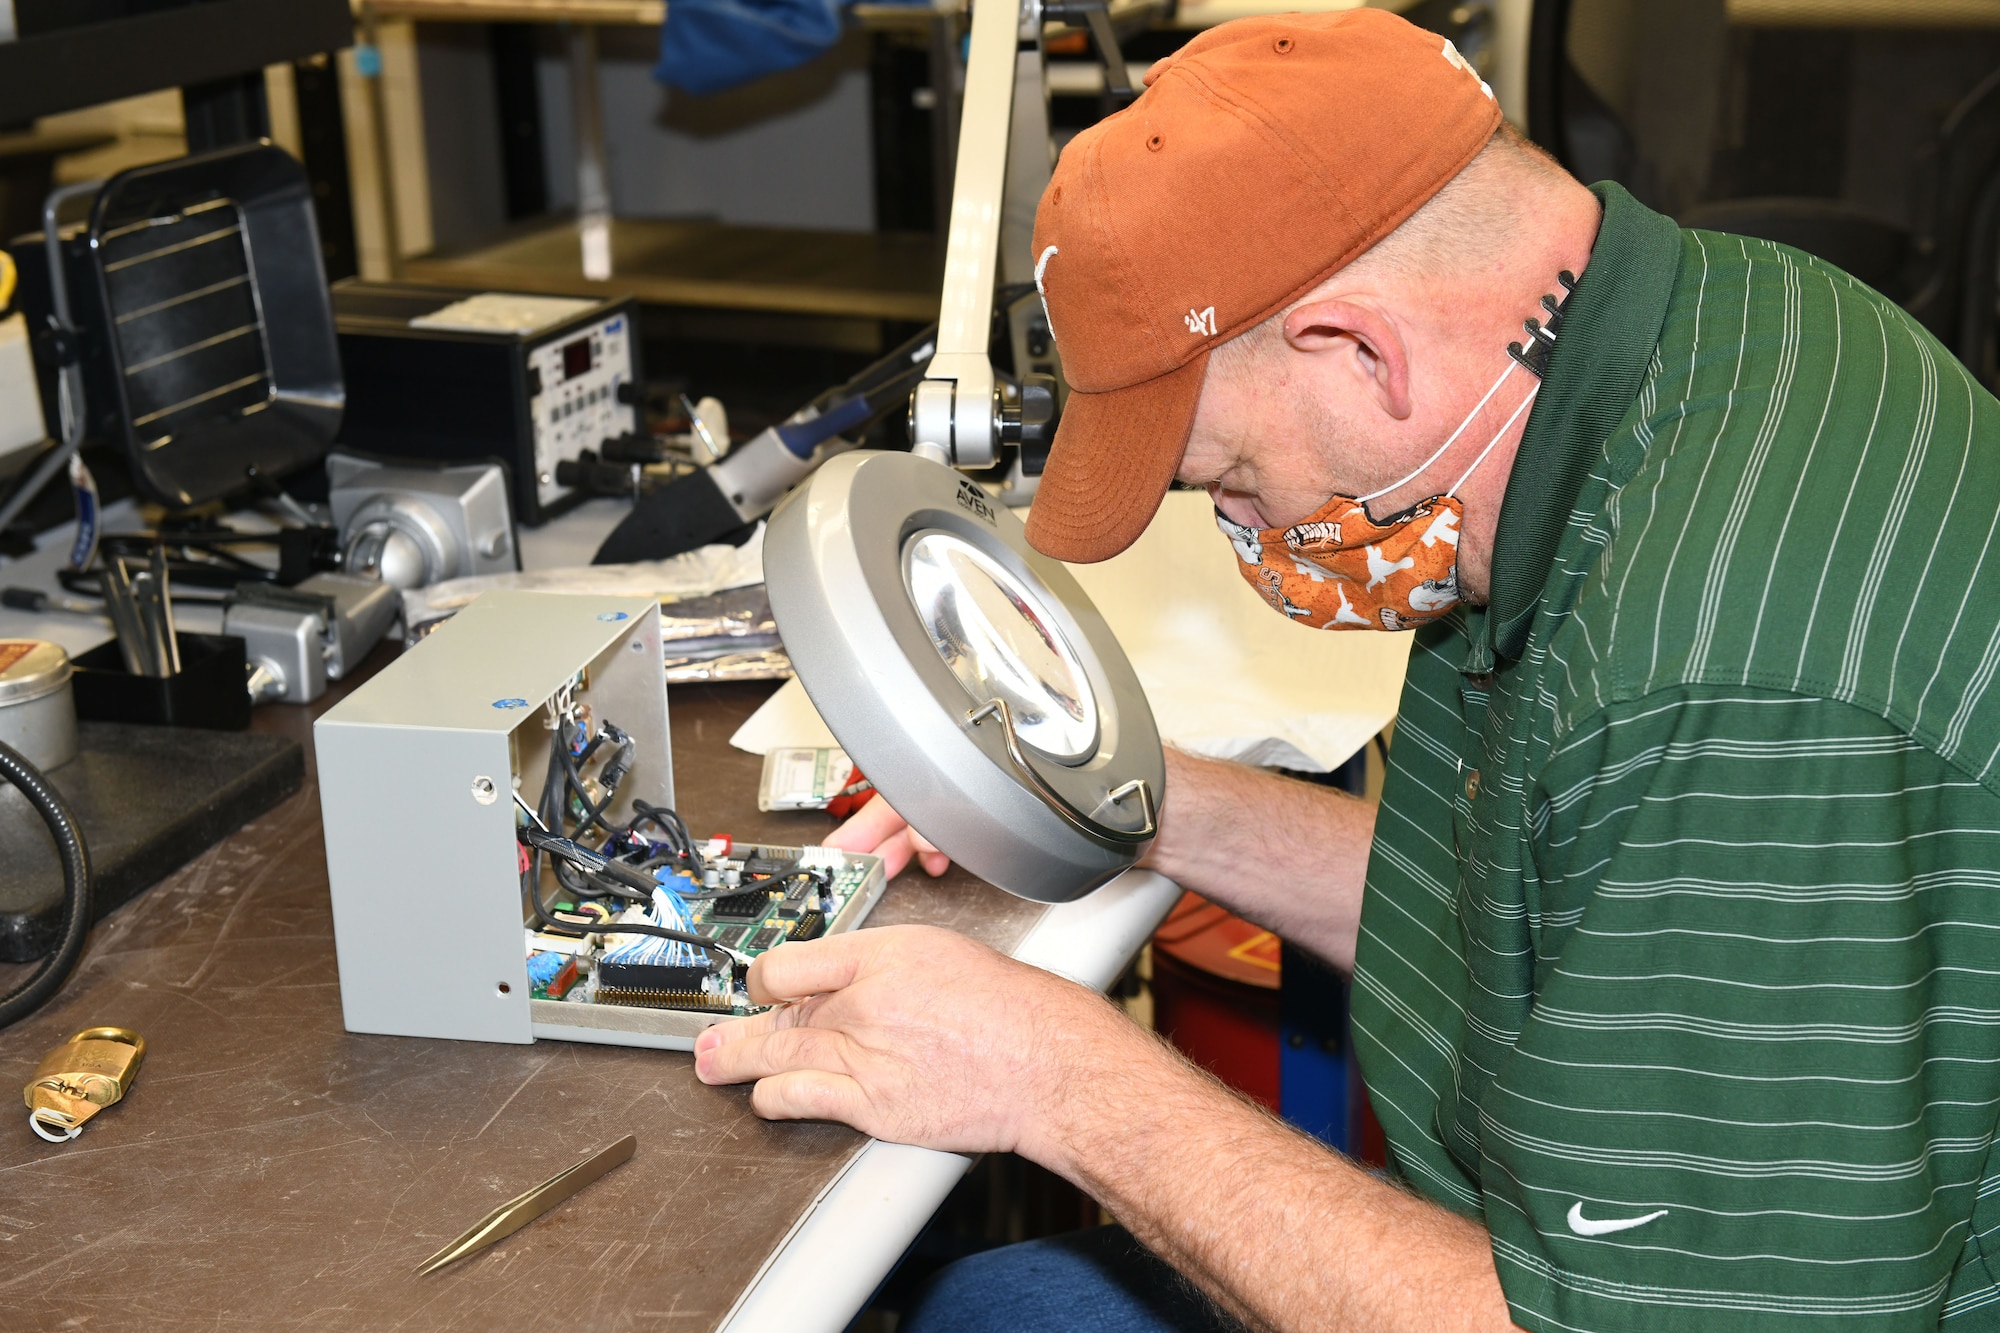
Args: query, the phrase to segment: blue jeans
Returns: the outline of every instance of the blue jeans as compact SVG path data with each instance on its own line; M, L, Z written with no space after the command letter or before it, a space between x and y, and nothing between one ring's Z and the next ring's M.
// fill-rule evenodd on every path
M1240 1333L1241 1325L1209 1303L1192 1285L1120 1227L1108 1226L994 1249L951 1264L939 1272L899 1324L899 1333L1164 1333Z

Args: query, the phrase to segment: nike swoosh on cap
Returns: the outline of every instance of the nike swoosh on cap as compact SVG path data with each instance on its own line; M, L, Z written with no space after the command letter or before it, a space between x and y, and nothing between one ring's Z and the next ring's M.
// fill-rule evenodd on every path
M1668 1215L1668 1210L1662 1209L1638 1217L1595 1220L1586 1218L1583 1214L1583 1203L1579 1201L1571 1206L1566 1219L1571 1231L1580 1236L1597 1236L1619 1232L1642 1226Z

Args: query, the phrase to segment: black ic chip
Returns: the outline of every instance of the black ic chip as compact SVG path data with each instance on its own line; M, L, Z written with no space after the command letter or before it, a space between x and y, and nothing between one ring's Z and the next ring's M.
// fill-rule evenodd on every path
M760 952L774 947L784 939L785 933L782 929L775 927L768 927L757 932L750 940L747 950Z
M754 921L762 916L770 903L771 895L768 890L755 889L715 900L709 905L707 916L709 920Z

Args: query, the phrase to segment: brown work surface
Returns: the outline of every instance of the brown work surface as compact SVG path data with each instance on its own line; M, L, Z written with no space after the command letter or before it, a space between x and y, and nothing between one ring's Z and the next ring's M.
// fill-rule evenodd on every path
M685 1054L548 1041L522 1046L354 1035L342 1029L315 781L99 925L77 976L47 1009L0 1035L0 1094L22 1087L42 1054L85 1025L128 1025L148 1038L146 1063L130 1094L62 1147L37 1140L20 1110L0 1128L0 1298L8 1330L89 1325L111 1328L324 1327L371 1329L713 1328L864 1139L837 1125L764 1123L748 1110L746 1089L700 1085ZM767 685L714 685L671 690L677 796L695 831L808 843L831 827L825 815L757 813L758 760L729 748L727 738L769 692ZM494 1207L627 1132L638 1136L638 1156L521 1234L421 1280L414 1267ZM893 882L872 920L940 922L1009 949L1043 912L955 870L940 883L909 874ZM380 928L425 931L449 949L449 927L412 901L408 915ZM265 708L258 725L307 739L307 710Z
M927 322L937 317L942 265L942 243L927 235L834 232L646 219L616 219L612 226L613 277L602 283L583 278L577 231L570 221L535 224L508 237L462 253L411 258L401 265L399 279L471 290L501 290L638 299L652 304L845 316Z

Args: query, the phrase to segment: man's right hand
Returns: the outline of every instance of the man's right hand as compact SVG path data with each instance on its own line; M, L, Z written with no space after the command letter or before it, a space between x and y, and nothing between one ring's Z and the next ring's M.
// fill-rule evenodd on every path
M878 793L856 813L824 840L824 845L838 850L879 856L884 859L885 878L893 878L904 870L914 857L932 877L941 876L951 864L950 859L915 830Z

